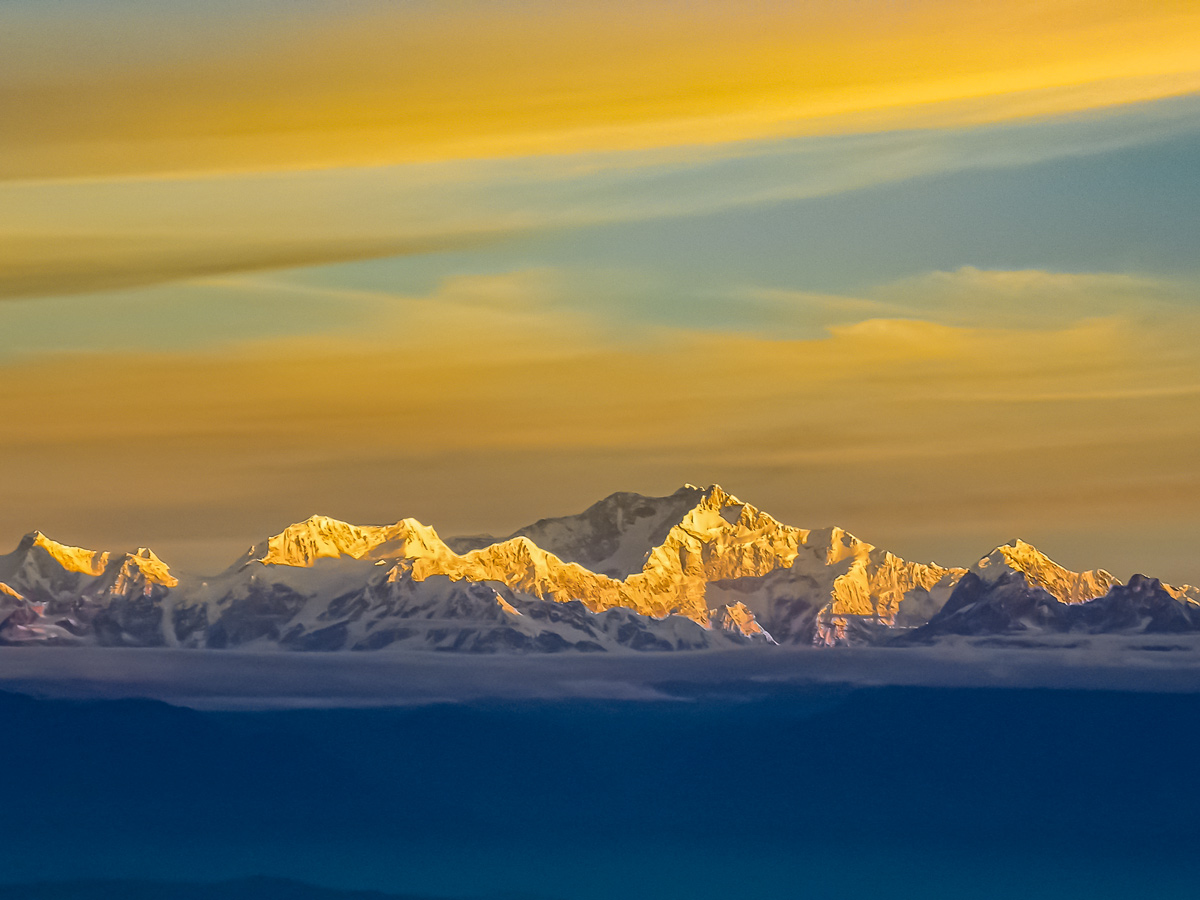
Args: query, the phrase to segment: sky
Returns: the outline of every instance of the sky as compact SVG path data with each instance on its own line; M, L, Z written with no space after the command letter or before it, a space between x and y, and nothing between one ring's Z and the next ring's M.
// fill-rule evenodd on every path
M63 542L116 550L149 545L178 571L217 572L250 544L316 512L364 524L414 516L445 534L509 531L543 516L573 513L617 489L659 494L713 481L793 526L839 525L908 559L962 565L1019 536L1068 566L1200 580L1200 253L1200 7L1190 0L909 0L714 0L295 2L0 1L0 550L36 528Z

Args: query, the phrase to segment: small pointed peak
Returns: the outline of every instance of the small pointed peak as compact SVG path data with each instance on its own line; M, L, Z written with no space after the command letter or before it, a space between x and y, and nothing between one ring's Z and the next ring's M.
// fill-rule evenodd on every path
M718 484L714 483L702 488L691 487L691 490L699 493L700 501L705 504L715 507L731 505L742 506L747 505Z
M397 522L395 527L398 528L402 527L412 532L434 537L440 539L434 526L424 524L418 519L411 517L406 517Z
M525 535L519 535L498 544L492 545L494 547L506 547L513 551L523 554L532 559L535 559L549 555L546 551L539 547L537 543Z
M170 572L169 566L160 559L148 548L138 548L136 552L125 554L121 567L126 574L132 574L132 570L136 569L147 583L161 585L167 587L175 587L180 583Z
M1160 579L1138 573L1131 575L1127 585L1130 589L1136 591L1156 591L1161 589L1165 589Z
M169 569L168 565L149 548L141 547L133 553L127 555L129 559L137 564L144 570L149 567L161 568L164 572Z
M100 575L107 563L109 556L108 551L94 551L59 543L51 539L41 532L35 530L25 535L18 546L17 553L22 556L28 556L35 548L48 555L67 571L91 575Z
M1006 542L998 545L978 560L977 565L985 567L993 562L1002 561L1010 564L1017 559L1038 558L1048 560L1047 556L1030 543L1020 538L1014 538Z
M846 547L851 547L863 543L856 535L839 526L832 526L830 529L830 540L840 543Z
M1101 596L1120 581L1103 569L1074 572L1067 569L1031 544L1018 538L997 547L973 566L972 570L988 581L994 581L1008 572L1022 573L1031 585L1042 588L1064 603L1078 603Z

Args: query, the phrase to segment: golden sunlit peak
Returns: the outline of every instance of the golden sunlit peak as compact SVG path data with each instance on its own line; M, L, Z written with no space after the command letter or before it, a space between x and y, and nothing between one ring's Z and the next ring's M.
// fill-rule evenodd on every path
M67 571L82 573L95 576L102 573L108 561L109 555L107 551L94 551L62 544L52 540L38 530L25 535L18 548L18 553L24 555L37 548L45 552Z
M303 521L289 526L283 532L267 539L265 548L260 544L250 549L250 560L268 565L311 566L319 559L335 559L342 558L379 560L393 558L420 558L450 553L434 529L411 518L403 519L393 525L377 526L358 526L326 516L314 515Z
M1110 573L1102 569L1073 572L1060 565L1030 544L1020 539L1013 539L979 560L973 570L987 581L992 581L1008 572L1019 572L1032 584L1045 590L1063 603L1080 603L1103 596L1114 586L1122 583Z
M135 553L127 554L122 568L126 571L132 568L136 568L146 582L171 587L177 586L180 582L171 574L168 566L148 548L138 548Z
M728 505L744 506L745 504L718 484L712 483L703 488L688 484L681 489L679 493L688 492L697 492L699 496L699 503L710 508L717 508Z
M705 486L701 486L690 483L685 483L677 493L692 492L698 492L706 496L717 494L725 496L730 496L718 483L711 483Z

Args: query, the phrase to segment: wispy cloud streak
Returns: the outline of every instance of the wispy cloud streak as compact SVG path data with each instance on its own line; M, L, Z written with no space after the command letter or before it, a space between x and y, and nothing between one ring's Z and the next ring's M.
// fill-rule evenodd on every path
M286 173L0 183L0 299L84 293L225 273L294 267L478 246L535 232L607 223L681 217L843 193L932 174L1026 165L1106 151L1194 130L1197 101L1187 100L1071 120L944 131L922 131L728 144L704 148L577 155L552 158L453 162Z

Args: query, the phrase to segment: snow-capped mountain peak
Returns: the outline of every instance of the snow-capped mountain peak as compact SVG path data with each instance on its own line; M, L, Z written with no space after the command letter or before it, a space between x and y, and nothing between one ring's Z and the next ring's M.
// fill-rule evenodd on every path
M289 526L282 532L251 548L247 560L269 565L311 567L319 559L373 559L439 557L452 554L434 529L410 517L391 525L377 526L358 526L325 516L315 515L303 521Z
M784 525L752 505L743 502L716 484L700 491L697 501L675 525L670 528L659 545L651 550L642 571L648 577L668 573L700 573L708 580L756 574L790 565L808 534L806 530Z
M145 586L155 585L169 588L178 586L180 580L171 574L169 567L148 548L140 548L134 553L126 554L120 559L121 564L113 589L117 593L125 593L131 583L139 583Z
M1176 587L1169 585L1163 583L1163 588L1175 599L1195 607L1200 608L1200 588L1189 584L1184 584L1180 586Z
M109 553L105 551L94 551L59 543L36 531L24 536L14 551L0 558L0 581L3 585L0 595L38 603L55 602L76 597L84 589L100 577L109 563Z
M1200 631L1200 609L1175 597L1156 579L1134 574L1127 585L1115 584L1103 596L1072 603L1064 602L1020 571L1007 570L988 581L974 571L964 576L945 605L928 623L905 636L904 641L929 641L948 635L970 637L1009 636L1017 639L1055 633L1104 634L1160 634Z
M996 548L973 566L972 570L986 582L993 582L1008 572L1016 572L1024 575L1030 584L1043 589L1063 603L1080 603L1102 596L1121 582L1110 573L1102 569L1073 572L1060 565L1032 545L1020 539L1015 539Z
M94 551L59 543L47 537L39 531L34 531L24 537L15 552L6 558L18 566L37 558L41 554L47 556L65 571L95 576L101 574L107 564L109 556L108 551Z

